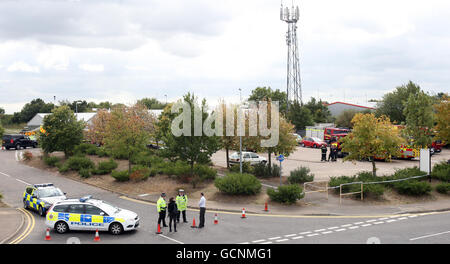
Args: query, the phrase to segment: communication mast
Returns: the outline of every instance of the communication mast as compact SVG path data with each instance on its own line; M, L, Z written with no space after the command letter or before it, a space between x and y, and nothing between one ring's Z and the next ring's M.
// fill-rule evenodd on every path
M298 6L294 7L293 0L291 7L283 7L283 3L281 1L280 19L288 24L288 29L286 35L286 42L288 47L287 62L287 99L288 107L291 102L295 102L302 103L302 94L300 72L299 55L297 37L297 22L300 16Z

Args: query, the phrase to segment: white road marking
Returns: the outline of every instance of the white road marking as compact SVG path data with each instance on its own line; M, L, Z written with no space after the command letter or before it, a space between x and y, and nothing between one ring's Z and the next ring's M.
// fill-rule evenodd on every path
M303 238L303 236L298 236L296 237L291 238L294 240Z
M378 220L371 219L373 220L368 220L365 222L369 223L377 221Z
M335 226L333 227L327 228L330 230L337 229L339 227Z
M356 225L363 224L365 222L355 222L357 223L353 223Z
M305 234L309 234L313 232L309 231L305 231L307 232L298 233L301 235Z
M306 235L309 237L316 236L320 234L314 233L312 234Z
M276 237L268 238L269 240L273 240L281 238L282 237L277 236L279 237Z
M319 232L327 230L325 229L319 229L317 230L313 231L315 232Z
M360 227L358 226L353 226L349 227L349 229L356 229Z
M288 239L279 239L281 240L276 240L276 242L282 242L290 240Z
M7 174L0 172L0 174L2 174L3 175L11 178L11 176Z
M179 244L185 244L182 242L169 237L165 236L161 234L158 235L162 237L163 237Z
M260 239L262 240L257 240L251 242L253 243L257 243L265 241L265 239Z
M353 225L351 224L344 224L346 225L341 225L341 227L348 227Z
M377 220L381 220L379 221L390 219L388 218L380 218Z
M324 231L326 232L322 232L322 234L326 234L333 233L333 231Z
M0 172L0 174L1 174L10 178L16 179L15 180L25 184L27 185L31 185L31 184L21 180L13 177L7 174Z
M334 231L336 232L340 232L346 230L345 228L341 228L343 229L338 229Z
M376 223L376 225L384 223L383 221L378 221L380 222L374 222L375 225Z
M411 241L420 239L430 237L436 236L448 233L450 233L450 231L446 231L444 232L433 234L428 235L414 238L408 239Z
M286 237L290 237L298 235L296 234L291 234L287 235L283 235Z
M146 193L144 194L137 195L140 197L144 197L149 195L151 194Z
M393 219L385 221L388 223L394 222L398 221L396 219Z
M416 215L411 215L407 217L412 218L413 218L418 216Z
M271 244L273 242L271 241L267 241L269 242L259 243L262 244Z
M404 220L408 218L406 217L402 217L400 218L396 219L398 220Z
M363 224L365 225L360 225L363 227L371 226L373 224Z

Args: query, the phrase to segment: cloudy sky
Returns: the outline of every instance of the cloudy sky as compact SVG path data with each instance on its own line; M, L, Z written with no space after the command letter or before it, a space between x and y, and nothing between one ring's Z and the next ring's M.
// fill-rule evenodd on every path
M113 101L129 104L142 97L156 97L162 101L175 99L190 91L214 104L221 98L231 102L239 101L239 87L245 99L256 86L266 86L286 90L286 48L285 37L287 25L279 19L280 0L27 0L0 0L0 106L8 113L19 111L26 102L38 97L48 102L63 100ZM298 25L303 93L304 101L313 96L330 101L344 101L366 105L366 99L379 99L385 93L410 80L420 84L423 89L431 94L450 91L450 0L385 0L371 1L349 0L304 0L293 2L299 4L301 17ZM285 0L284 5L291 5L292 0Z

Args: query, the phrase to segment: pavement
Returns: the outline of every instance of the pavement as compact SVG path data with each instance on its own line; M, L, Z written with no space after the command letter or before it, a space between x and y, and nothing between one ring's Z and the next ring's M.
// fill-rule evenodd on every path
M13 208L0 208L0 226L2 227L0 230L0 244L8 243L13 241L20 233L20 231L25 224L27 219L25 213L19 209Z

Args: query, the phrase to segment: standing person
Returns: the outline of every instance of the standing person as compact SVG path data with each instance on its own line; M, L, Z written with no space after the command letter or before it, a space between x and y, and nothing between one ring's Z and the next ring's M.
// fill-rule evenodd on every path
M324 144L321 146L321 152L322 156L321 157L321 161L326 161L327 146Z
M176 220L179 224L180 218L180 214L183 214L183 221L184 223L188 223L188 221L186 219L186 212L188 200L187 195L186 196L183 189L179 189L179 194L176 198L176 202L178 210L177 218Z
M159 226L162 220L163 223L163 227L167 227L165 220L166 214L166 202L165 200L166 194L164 193L163 192L157 202L157 210L159 214L158 223Z
M202 228L204 227L205 219L206 204L206 200L204 196L204 193L201 193L201 197L199 202L200 212L200 217L199 215L200 222L198 228Z
M177 204L176 203L173 197L172 196L169 200L168 208L169 226L169 232L172 232L172 220L173 222L174 228L174 232L177 232L176 227L176 218L178 214Z
M336 141L332 143L333 149L332 161L337 161L337 154L338 150L337 143Z
M331 143L330 148L330 152L328 157L328 161L330 161L331 158L332 160L333 154L333 146Z

